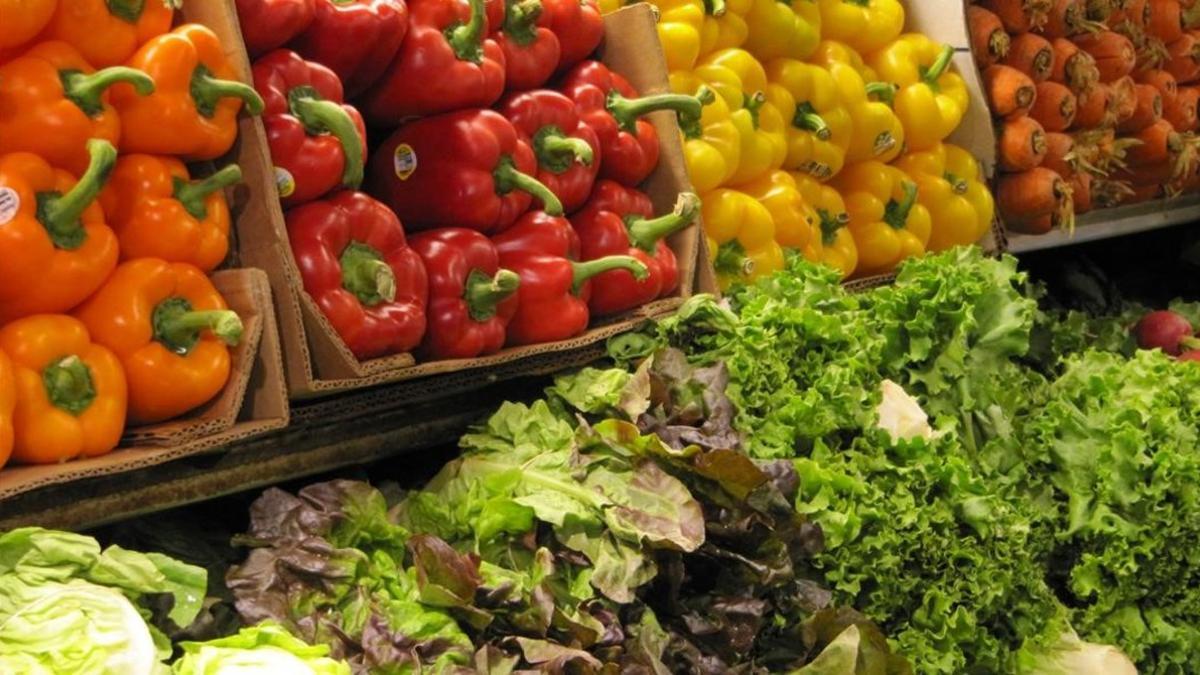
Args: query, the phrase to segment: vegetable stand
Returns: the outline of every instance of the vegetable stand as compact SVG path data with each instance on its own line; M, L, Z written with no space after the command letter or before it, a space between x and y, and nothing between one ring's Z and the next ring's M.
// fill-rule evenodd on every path
M1191 229L1197 181L1195 15L1191 0L1005 1L777 0L151 0L0 0L0 593L0 673L320 673L1200 673L1195 565L1171 543L1196 538L1195 505L1198 341ZM1091 264L1107 238L1152 231L1173 260ZM1158 287L1128 281L1133 269L1159 273ZM1056 254L1063 275L1036 274Z

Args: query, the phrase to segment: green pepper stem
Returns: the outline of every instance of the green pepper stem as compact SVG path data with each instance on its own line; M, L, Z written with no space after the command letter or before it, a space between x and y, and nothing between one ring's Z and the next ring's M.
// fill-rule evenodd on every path
M758 91L751 94L744 94L743 106L751 115L753 126L756 130L760 128L760 111L762 107L766 102L765 92Z
M886 206L883 221L894 229L904 229L909 215L917 200L918 190L916 183L904 179L901 184L903 195L902 200L898 202L894 199L890 199Z
M128 23L134 24L139 20L143 13L145 4L145 0L104 0L110 14Z
M966 180L959 177L952 172L946 171L943 177L951 186L952 190L955 194L961 195L966 193L969 186Z
M561 216L563 212L563 207L561 202L555 194L546 186L535 178L517 170L511 157L504 157L494 170L493 177L495 190L498 195L505 195L515 190L520 190L529 194L542 201L543 211L552 216Z
M581 163L586 166L591 166L594 160L594 150L588 142L580 138L566 136L563 132L556 127L544 127L534 138L534 149L539 161L539 165L556 174L563 173L576 163Z
M288 92L289 109L300 121L310 135L331 134L337 138L343 151L344 165L342 176L342 185L349 189L357 189L362 183L364 176L364 163L363 140L353 119L342 105L332 101L322 99L317 91L311 87L297 87Z
M710 16L718 18L724 16L727 10L726 0L705 0L705 5L706 13Z
M714 267L718 273L728 276L734 276L747 277L753 273L755 266L753 259L746 255L745 249L738 240L732 240L719 246L714 261Z
M695 193L681 193L672 213L652 219L633 217L626 219L626 225L630 241L633 246L649 253L654 253L658 242L664 238L692 224L700 210L701 202Z
M634 257L626 255L614 255L583 262L572 262L573 272L573 282L572 293L576 295L580 293L584 283L594 277L607 271L620 270L626 270L631 272L637 281L643 281L649 276L649 270L645 265Z
M74 70L65 70L60 73L65 98L73 102L90 117L98 116L104 109L102 97L107 89L118 83L130 83L138 95L145 96L155 92L155 82L149 75L137 69L121 66L114 66L89 74Z
M227 344L236 345L240 340L243 333L243 323L236 313L230 310L194 310L173 317L160 328L159 339L168 343L174 343L188 339L187 336L206 330Z
M636 123L643 116L659 110L673 110L679 115L681 125L697 124L702 114L703 103L695 96L680 94L661 94L632 99L626 98L614 89L608 95L607 108L623 131L636 134Z
M698 139L703 137L703 130L702 121L703 109L698 117L684 119L682 116L679 120L679 124L682 132L687 139ZM715 102L717 97L716 92L706 85L701 85L698 89L695 95L696 99L700 102L702 108Z
M542 14L544 9L540 0L505 0L505 16L503 28L505 35L514 43L519 46L527 46L537 41L537 21Z
M820 140L825 141L829 140L831 136L831 131L828 125L820 114L816 111L814 106L809 102L805 102L798 105L792 122L796 128L810 131Z
M343 252L340 258L344 288L354 294L363 305L370 307L393 302L397 291L394 271L383 259L382 253L370 246L359 242L351 242Z
M954 52L954 48L949 45L944 45L937 58L922 74L922 81L931 86L935 86L939 78L945 73L951 62Z
M77 355L70 355L59 359L46 367L42 373L43 384L49 401L52 405L77 417L87 410L95 399L97 395L94 385L91 371L87 364Z
M820 228L823 245L828 246L833 245L836 241L838 231L844 227L849 223L849 213L842 212L835 216L825 209L818 209L818 215L820 219Z
M231 164L202 180L192 181L176 178L174 184L174 198L181 203L186 211L194 218L198 220L205 220L208 216L206 201L208 196L242 181L242 170L237 164Z
M868 96L878 96L881 101L890 106L893 105L897 87L894 83L881 82L872 82L865 85L865 90Z
M445 30L445 38L455 53L459 60L472 62L478 64L483 61L483 50L482 43L486 27L486 12L484 0L469 0L470 12L469 20L465 23L457 22Z
M477 322L485 322L496 316L498 304L510 297L518 290L521 281L518 273L502 268L493 277L477 269L472 269L465 284L464 297L470 318Z
M100 139L90 139L86 146L90 159L88 168L75 185L65 194L54 192L44 192L37 195L37 218L46 230L56 249L75 250L85 243L87 233L81 221L82 214L98 197L114 168L117 158L117 151L110 142Z
M226 98L238 98L244 102L249 113L256 116L262 113L265 103L253 87L238 81L217 79L206 65L200 63L193 72L190 87L190 93L198 113L207 118L211 118L215 113L216 107L220 100Z

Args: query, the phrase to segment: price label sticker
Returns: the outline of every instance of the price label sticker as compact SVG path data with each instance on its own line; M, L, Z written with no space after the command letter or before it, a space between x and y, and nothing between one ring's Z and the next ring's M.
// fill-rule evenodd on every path
M296 183L292 173L281 167L275 167L275 179L278 192L281 198L286 198L294 194L296 187Z
M0 187L0 225L7 224L15 218L20 208L21 200L20 196L14 189L7 187Z
M417 155L411 146L407 144L401 144L395 148L393 159L394 172L398 179L402 181L408 180L416 170L418 165Z

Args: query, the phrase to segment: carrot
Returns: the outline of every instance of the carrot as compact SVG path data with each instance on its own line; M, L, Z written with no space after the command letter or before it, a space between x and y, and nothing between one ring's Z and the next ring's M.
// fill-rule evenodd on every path
M1141 143L1129 149L1126 156L1128 165L1135 168L1148 167L1166 162L1180 154L1184 147L1184 140L1181 134L1177 133L1169 122L1161 119L1130 137Z
M1001 170L1011 172L1025 171L1041 165L1046 153L1046 133L1041 125L1035 120L1027 116L1021 116L1005 122L1001 131L998 148L998 162Z
M1162 68L1163 64L1169 59L1170 54L1166 44L1161 40L1155 37L1143 35L1139 39L1131 38L1136 45L1137 71L1142 72Z
M1090 189L1092 205L1102 208L1111 208L1129 202L1135 194L1134 189L1125 181L1106 179L1096 179L1091 181ZM1076 213L1080 213L1077 207Z
M1133 114L1118 125L1118 131L1127 134L1136 133L1162 119L1163 115L1163 98L1157 88L1147 84L1135 84L1135 108Z
M1112 95L1111 107L1112 115L1112 123L1118 125L1133 116L1136 111L1137 101L1136 85L1132 77L1126 76L1112 83Z
M1164 112L1163 116L1178 132L1195 132L1200 124L1200 115L1198 115L1198 107L1200 107L1200 88L1191 86L1180 89L1176 96L1169 100L1164 100Z
M1132 73L1136 65L1136 52L1133 44L1129 38L1112 31L1102 31L1078 36L1075 41L1080 48L1092 55L1096 62L1102 82L1111 82Z
M1178 84L1173 75L1166 71L1161 69L1153 69L1137 73L1134 77L1136 83L1141 84L1147 84L1156 88L1163 97L1164 105L1168 104L1178 93Z
M1182 10L1178 0L1153 0L1148 3L1150 15L1150 20L1146 27L1148 33L1168 44L1182 38L1184 30Z
M1149 0L1128 0L1123 7L1117 7L1110 16L1107 23L1115 30L1119 30L1121 26L1126 25L1138 30L1143 30L1149 25L1151 18L1151 10Z
M1076 98L1066 86L1055 82L1044 82L1037 85L1036 101L1028 114L1040 123L1048 131L1064 131L1070 127L1075 118L1077 105Z
M1168 45L1169 57L1165 64L1165 69L1173 75L1180 84L1189 84L1200 79L1200 33L1193 31L1188 31L1183 37Z
M1074 93L1079 94L1090 91L1099 80L1099 72L1094 60L1090 54L1080 49L1070 40L1063 38L1057 38L1051 43L1054 51L1053 67L1050 79L1065 85Z
M1035 83L1043 81L1050 77L1055 64L1055 56L1053 48L1050 42L1039 35L1032 33L1023 33L1013 38L1007 55L1000 63L1015 68L1029 76Z
M1067 37L1081 32L1085 19L1085 11L1083 0L1055 0L1040 31L1046 38Z
M994 13L1002 22L1006 30L1010 33L1024 33L1044 25L1052 4L1052 0L981 0L977 4Z
M1077 172L1070 176L1069 180L1072 192L1073 207L1076 214L1083 214L1092 210L1092 194L1091 190L1093 182L1092 176L1086 172Z
M1111 116L1112 91L1110 85L1099 83L1088 92L1081 94L1077 97L1077 111L1073 127L1082 130L1099 128L1109 123Z
M1167 198L1168 194L1163 186L1155 184L1156 185L1133 186L1130 190L1130 194L1125 203L1143 203L1149 201L1154 201Z
M1126 165L1126 156L1129 149L1141 142L1134 138L1117 138L1113 128L1104 128L1074 133L1073 137L1075 142L1074 155L1079 166L1088 168L1090 172L1106 175L1115 170L1123 169Z
M1067 177L1079 172L1095 172L1095 168L1083 164L1075 154L1075 141L1071 135L1059 132L1050 132L1045 135L1046 153L1040 165L1052 170L1062 176Z
M967 16L970 30L972 50L979 68L985 68L998 62L1006 56L1010 47L1010 38L999 18L993 13L981 7L973 5L967 8Z
M1016 116L1027 113L1033 104L1036 96L1036 86L1030 78L1014 68L1002 65L992 65L983 72L984 82L993 115L1000 117Z
M1055 227L1073 228L1074 209L1069 185L1056 173L1048 169L1038 167L1025 172L1003 175L998 179L996 189L996 201L1000 212L1007 226L1013 231L1031 234L1042 234Z

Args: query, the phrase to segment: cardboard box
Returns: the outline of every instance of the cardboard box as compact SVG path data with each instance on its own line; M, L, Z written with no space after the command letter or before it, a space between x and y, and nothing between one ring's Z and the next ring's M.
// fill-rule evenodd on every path
M102 457L81 459L55 465L39 466L9 465L0 470L0 500L42 487L91 477L124 472L214 450L240 440L285 427L289 418L277 329L273 317L270 288L263 271L250 269L220 271L213 275L214 283L243 321L245 328L243 340L232 352L233 364L230 382L218 397L185 418L154 425L128 429L120 448Z
M536 372L572 360L572 354L599 344L610 336L631 329L645 319L669 313L692 293L701 238L699 223L676 234L668 241L679 259L681 283L675 297L662 299L622 316L596 322L586 334L568 341L508 349L482 358L418 363L408 353L363 362L353 356L303 287L289 245L283 213L275 192L275 179L263 124L257 119L242 121L242 139L236 157L251 188L244 216L238 223L238 250L242 263L266 269L274 292L282 334L289 391L294 398L307 398L387 383L412 382L415 395L465 390L518 375ZM658 44L654 13L649 6L641 3L606 17L607 37L600 57L646 95L669 91L665 59ZM659 134L662 148L660 165L644 186L659 212L670 212L680 192L690 190L677 121L673 113L659 112L650 117ZM213 12L221 23L237 22L231 0L205 3L205 12Z

